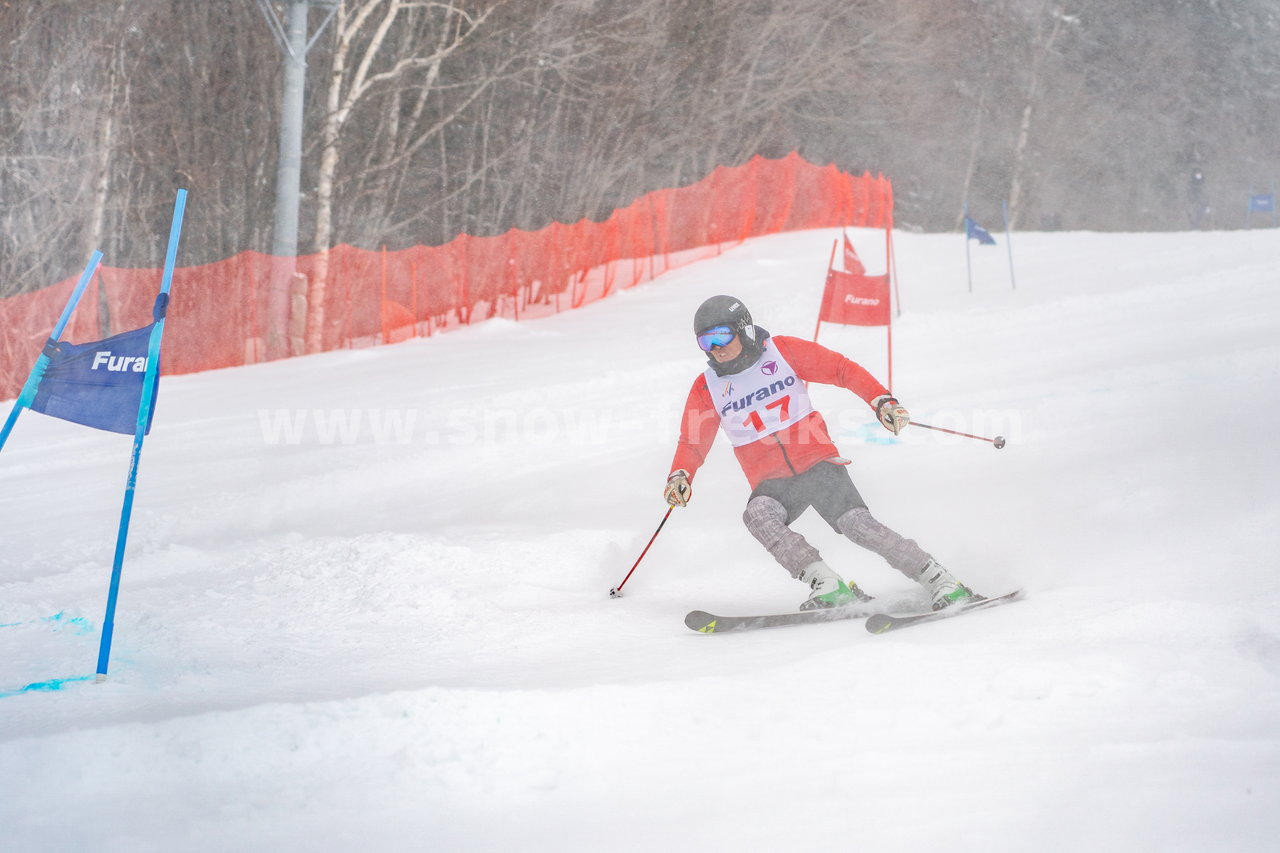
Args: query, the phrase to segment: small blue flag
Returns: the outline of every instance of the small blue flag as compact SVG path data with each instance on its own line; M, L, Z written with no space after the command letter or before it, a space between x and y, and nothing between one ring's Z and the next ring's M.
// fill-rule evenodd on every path
M977 239L981 245L996 245L996 242L989 232L971 218L966 215L964 219L967 239Z
M1276 211L1275 200L1275 195L1270 193L1251 194L1249 198L1249 210L1252 212L1259 212L1272 213Z
M85 345L57 342L46 347L49 363L41 378L29 408L47 415L103 430L131 435L135 435L147 363L152 325ZM153 414L158 382L153 386L150 410ZM146 431L150 431L151 419L149 415Z

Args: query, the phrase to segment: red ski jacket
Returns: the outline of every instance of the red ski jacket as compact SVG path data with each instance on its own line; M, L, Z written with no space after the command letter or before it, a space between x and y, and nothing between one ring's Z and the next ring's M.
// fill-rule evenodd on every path
M769 479L796 476L819 462L839 455L820 413L815 410L791 426L734 449L740 465L752 488ZM890 392L861 366L840 354L816 343L789 336L774 336L769 339L801 380L844 387L868 403ZM687 398L681 424L681 434L670 470L685 469L692 476L702 466L720 427L720 420L703 372L695 379Z

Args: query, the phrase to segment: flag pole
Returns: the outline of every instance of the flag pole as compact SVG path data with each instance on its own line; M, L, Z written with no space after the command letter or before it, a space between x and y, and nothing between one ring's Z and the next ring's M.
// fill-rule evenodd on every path
M889 223L886 233L887 252L886 267L886 272L890 275L897 315L901 317L901 300L896 272L896 255L892 238L892 232L894 225L892 199L892 188L890 187Z
M887 335L887 349L888 353L887 382L887 386L892 394L893 384L893 365L892 342L892 320L886 325Z
M1016 289L1016 282L1014 272L1011 237L1010 221L1007 201L1002 201L1002 210L1006 233L1006 240L1012 289Z
M827 302L830 297L831 277L836 251L839 244L839 239L834 240L825 281L824 286L824 291L820 306L819 313L812 340L816 342L820 328L821 322L827 306Z
M29 407L36 394L41 380L50 361L49 349L58 342L76 307L99 264L103 255L101 251L95 251L91 256L45 346L45 350L38 356L28 377L12 409L0 431L0 450L4 446L14 426L22 408Z
M124 556L135 491L138 467L144 438L150 423L153 399L159 369L160 351L187 194L186 189L178 189L176 198L160 292L155 301L153 312L154 321L149 338L146 370L144 377L129 469L124 496L100 645L95 681L104 682L106 677L114 626L114 620Z
M970 242L970 222L968 205L966 200L964 204L964 234L966 262L966 267L969 293L973 293L971 266L969 240Z
M897 293L897 283L894 271L892 245L892 204L890 204L888 220L886 224L886 246L885 273L892 286L892 291L899 313L900 311L900 297ZM887 371L888 387L892 391L893 379L892 326L893 316L891 311L887 313L886 331L887 335ZM891 289L886 287L886 297Z

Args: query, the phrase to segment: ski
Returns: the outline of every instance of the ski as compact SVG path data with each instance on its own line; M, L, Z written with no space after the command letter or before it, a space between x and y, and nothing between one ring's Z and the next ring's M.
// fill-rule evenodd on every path
M880 634L925 622L955 617L969 612L994 606L1015 600L1023 593L1020 589L1002 595L986 598L969 604L957 605L940 610L910 614L900 614L884 613L871 615L865 624L867 631L873 634Z
M749 616L726 616L713 614L699 610L689 612L685 618L686 626L699 633L723 633L793 625L827 622L867 617L876 611L872 610L864 603L821 609Z

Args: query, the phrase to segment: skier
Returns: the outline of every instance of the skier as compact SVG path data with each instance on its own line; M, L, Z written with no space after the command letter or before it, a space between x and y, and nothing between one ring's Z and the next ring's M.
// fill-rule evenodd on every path
M1196 230L1201 230L1208 226L1210 210L1206 197L1205 182L1203 170L1196 166L1193 170L1188 183L1188 199L1190 203L1190 213L1191 227Z
M724 431L753 490L742 517L747 529L791 575L809 585L812 594L799 607L806 610L851 604L872 598L826 564L815 547L788 526L811 506L839 533L882 556L891 566L928 589L934 611L967 600L982 600L911 539L907 539L874 519L855 486L819 412L813 408L804 383L815 382L845 387L870 404L885 427L897 435L909 422L909 413L868 371L847 358L816 343L793 337L776 336L755 325L742 300L720 294L705 300L695 313L694 330L699 347L708 354L708 368L694 380L686 402L680 436L663 496L671 506L686 506L692 495L691 482L714 441L717 428Z

